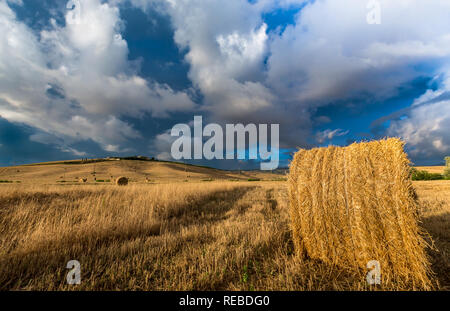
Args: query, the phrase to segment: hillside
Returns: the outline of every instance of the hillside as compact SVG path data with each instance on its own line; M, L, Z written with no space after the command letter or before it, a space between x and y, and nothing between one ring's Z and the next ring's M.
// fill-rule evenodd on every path
M125 176L130 178L131 182L144 183L148 180L153 183L159 183L193 181L222 180L247 180L251 179L272 180L283 178L283 175L275 173L256 171L228 171L200 166L186 165L181 163L157 161L127 160L111 160L102 159L86 163L82 161L50 162L0 168L0 181L5 182L13 182L46 184L65 183L73 184L78 182L80 178L87 178L89 183L96 183L113 181L120 176Z
M279 169L273 172L255 171L230 171L174 162L158 161L150 161L135 159L124 159L120 160L110 159L96 159L86 161L78 160L51 162L47 162L17 166L5 167L0 167L0 182L7 183L66 184L71 184L78 183L80 178L87 178L89 184L106 182L106 183L114 181L118 176L125 176L130 178L131 182L140 183L147 183L148 181L152 183L160 183L194 181L225 180L240 180L244 181L258 179L265 181L271 181L284 179L289 169ZM416 166L417 169L427 171L431 173L443 173L445 166Z

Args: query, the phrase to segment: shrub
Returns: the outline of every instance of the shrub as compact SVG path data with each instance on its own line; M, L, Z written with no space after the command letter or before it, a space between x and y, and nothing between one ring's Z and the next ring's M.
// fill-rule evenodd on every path
M445 167L444 173L443 175L445 179L450 180L450 156L446 157L445 156L446 165L446 169Z
M435 173L430 173L426 171L423 171L412 168L411 171L411 179L415 181L422 180L441 180L445 177L441 174Z
M444 179L449 180L450 180L450 168L446 168L443 175Z

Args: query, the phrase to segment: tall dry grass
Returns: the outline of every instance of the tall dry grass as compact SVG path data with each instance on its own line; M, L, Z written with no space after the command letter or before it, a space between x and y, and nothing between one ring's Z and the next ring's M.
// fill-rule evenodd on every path
M421 225L432 235L434 246L429 252L431 259L432 269L435 273L441 289L444 290L450 290L450 180L443 180L441 181L415 181L414 186L417 191L420 204L420 209Z
M425 232L418 225L419 217L418 208L409 174L409 161L403 150L403 142L394 138L384 140L355 144L345 147L332 147L298 151L291 164L289 179L289 190L293 236L296 250L300 257L315 258L331 265L338 266L358 272L363 276L368 271L366 266L371 259L380 262L384 287L395 285L400 287L418 289L432 289L430 262L425 250L428 246Z
M329 264L313 258L302 259L295 255L291 230L286 182L231 182L225 183L206 182L202 183L181 183L161 185L132 185L123 188L112 185L44 186L0 185L0 290L370 290L364 275L359 271ZM430 253L435 271L443 289L448 288L449 254L448 243L450 206L448 201L450 182L417 183L424 227L433 235L437 250ZM81 263L81 285L66 285L67 262L74 259ZM411 284L384 283L377 289L392 290L412 290Z
M101 186L58 187L54 186L28 188L25 193L20 187L2 187L0 191L0 273L0 285L4 288L40 288L48 286L57 288L63 284L59 282L49 284L44 280L33 278L44 271L55 269L61 273L64 267L63 263L73 258L85 263L85 269L92 265L92 256L96 256L98 261L103 265L116 256L120 258L125 255L133 244L144 243L152 237L157 237L164 233L166 237L183 230L191 222L199 222L200 216L214 218L222 204L213 205L226 194L230 199L238 197L245 189L236 184L229 184L211 184L207 186L199 184L185 185L181 184L155 185L151 187L135 186L116 188ZM160 239L158 243L166 243L166 239ZM210 209L206 210L203 204L207 204Z

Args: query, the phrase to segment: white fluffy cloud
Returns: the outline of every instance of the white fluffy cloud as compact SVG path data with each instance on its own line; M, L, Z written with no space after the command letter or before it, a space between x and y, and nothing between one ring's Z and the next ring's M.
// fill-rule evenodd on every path
M399 88L418 78L449 74L450 40L450 2L445 0L381 0L381 25L369 25L366 20L368 12L367 1L355 0L310 0L295 18L295 24L269 31L262 15L276 10L306 4L305 0L232 0L228 1L218 0L128 0L141 9L155 8L170 18L174 31L174 39L179 48L186 52L185 59L189 65L189 78L202 96L201 110L214 121L280 123L282 145L293 147L306 144L315 121L311 119L317 108L330 104L375 104L396 95ZM24 24L18 21L4 0L0 0L0 114L9 120L27 123L45 131L72 140L93 138L107 150L115 150L126 140L141 135L119 118L124 115L140 117L145 111L160 117L174 111L199 111L189 97L189 92L176 92L167 86L145 80L138 75L133 62L129 62L127 42L120 35L123 25L119 15L120 4L126 0L111 0L103 4L100 0L81 0L84 9L80 25L53 26L36 37ZM403 137L418 150L424 143L433 155L448 152L449 144L444 125L449 112L448 101L438 100L438 96L450 90L441 84L438 91L429 91L417 100L406 119L393 121L388 133ZM439 128L432 127L431 118L440 116ZM329 137L330 132L321 137Z
M170 153L172 143L174 142L176 138L172 137L169 131L165 132L157 135L156 136L153 142L152 148L152 152L156 152L156 158L160 160L173 160L172 157Z
M317 132L316 135L316 139L319 144L321 144L325 142L326 141L330 141L334 138L336 137L343 136L347 135L349 132L349 130L345 131L341 129L335 129L333 130L329 129L325 129L327 130Z
M301 4L305 1L256 1L250 4L247 0L221 1L180 0L176 1L167 1L166 12L170 17L175 31L175 41L180 47L188 51L186 58L191 67L189 77L205 96L205 108L210 111L215 119L281 122L282 140L302 144L312 125L311 115L318 107L334 103L375 103L396 96L400 87L420 77L443 74L450 55L450 21L448 17L450 2L441 0L405 0L399 1L381 0L381 25L369 25L366 18L369 12L366 1L354 0L320 0L308 3L297 16L294 25L289 25L282 33L278 30L269 33L261 15L272 10ZM446 142L437 139L434 147L442 151ZM152 2L140 0L140 5Z
M381 1L381 15L382 21L380 25L369 25L365 19L369 11L366 7L367 2L358 0L328 0L315 2L306 6L299 15L296 24L288 27L281 36L275 36L271 48L272 55L269 62L268 82L281 94L297 101L320 105L335 100L343 100L367 94L374 98L383 99L392 96L400 85L420 76L423 72L412 67L420 62L446 59L450 54L450 37L448 31L450 24L447 13L450 9L450 2L434 0L425 2L418 0L392 1L387 0Z
M410 153L414 158L423 160L427 159L435 162L443 160L443 156L450 154L450 100L441 101L441 102L426 104L412 109L407 118L400 120L394 121L391 125L388 132L391 135L401 137L406 140L410 148ZM442 157L438 156L436 159L436 155L442 155Z
M130 138L136 138L141 135L128 124L121 120L121 116L131 116L138 117L145 113L150 113L154 116L165 117L169 112L192 110L195 106L187 92L175 92L169 86L147 81L138 75L135 65L128 60L128 44L121 36L122 24L117 7L97 0L81 0L81 13L76 23L70 23L70 11L66 16L66 27L58 26L54 20L50 28L41 32L38 36L22 22L18 21L14 13L4 0L0 0L0 115L12 122L21 122L63 139L65 143L89 139L96 141L107 151L120 151L120 145Z
M391 122L388 131L389 135L401 137L408 143L410 149L410 153L415 159L426 160L430 163L436 163L443 160L443 156L450 155L450 76L441 82L441 88L434 90L429 90L415 100L414 104L410 108L401 118Z
M232 1L206 1L196 0L192 1L183 0L179 1L170 1L167 9L171 17L175 30L175 42L182 48L187 49L186 59L192 67L188 75L205 97L205 109L220 117L233 117L247 115L271 106L273 100L271 92L260 82L262 73L262 63L267 52L267 39L266 26L263 22L256 7L244 0Z

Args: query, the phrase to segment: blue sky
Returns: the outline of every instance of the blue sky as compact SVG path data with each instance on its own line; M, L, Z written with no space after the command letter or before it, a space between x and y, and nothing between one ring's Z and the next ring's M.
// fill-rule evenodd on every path
M399 3L380 0L381 24L367 24L366 17L369 11L364 0L332 0L310 1L297 0L221 1L180 0L175 2L162 0L78 0L81 9L78 24L67 23L71 12L64 1L0 0L0 165L8 165L85 157L144 155L170 160L170 130L175 124L192 122L195 115L202 115L205 123L280 123L281 166L287 165L290 153L298 147L344 145L356 141L392 136L403 137L411 160L417 164L440 164L450 152L450 69L450 4L446 1L431 0L427 2L410 0ZM257 161L202 160L195 163L229 169L259 167Z

